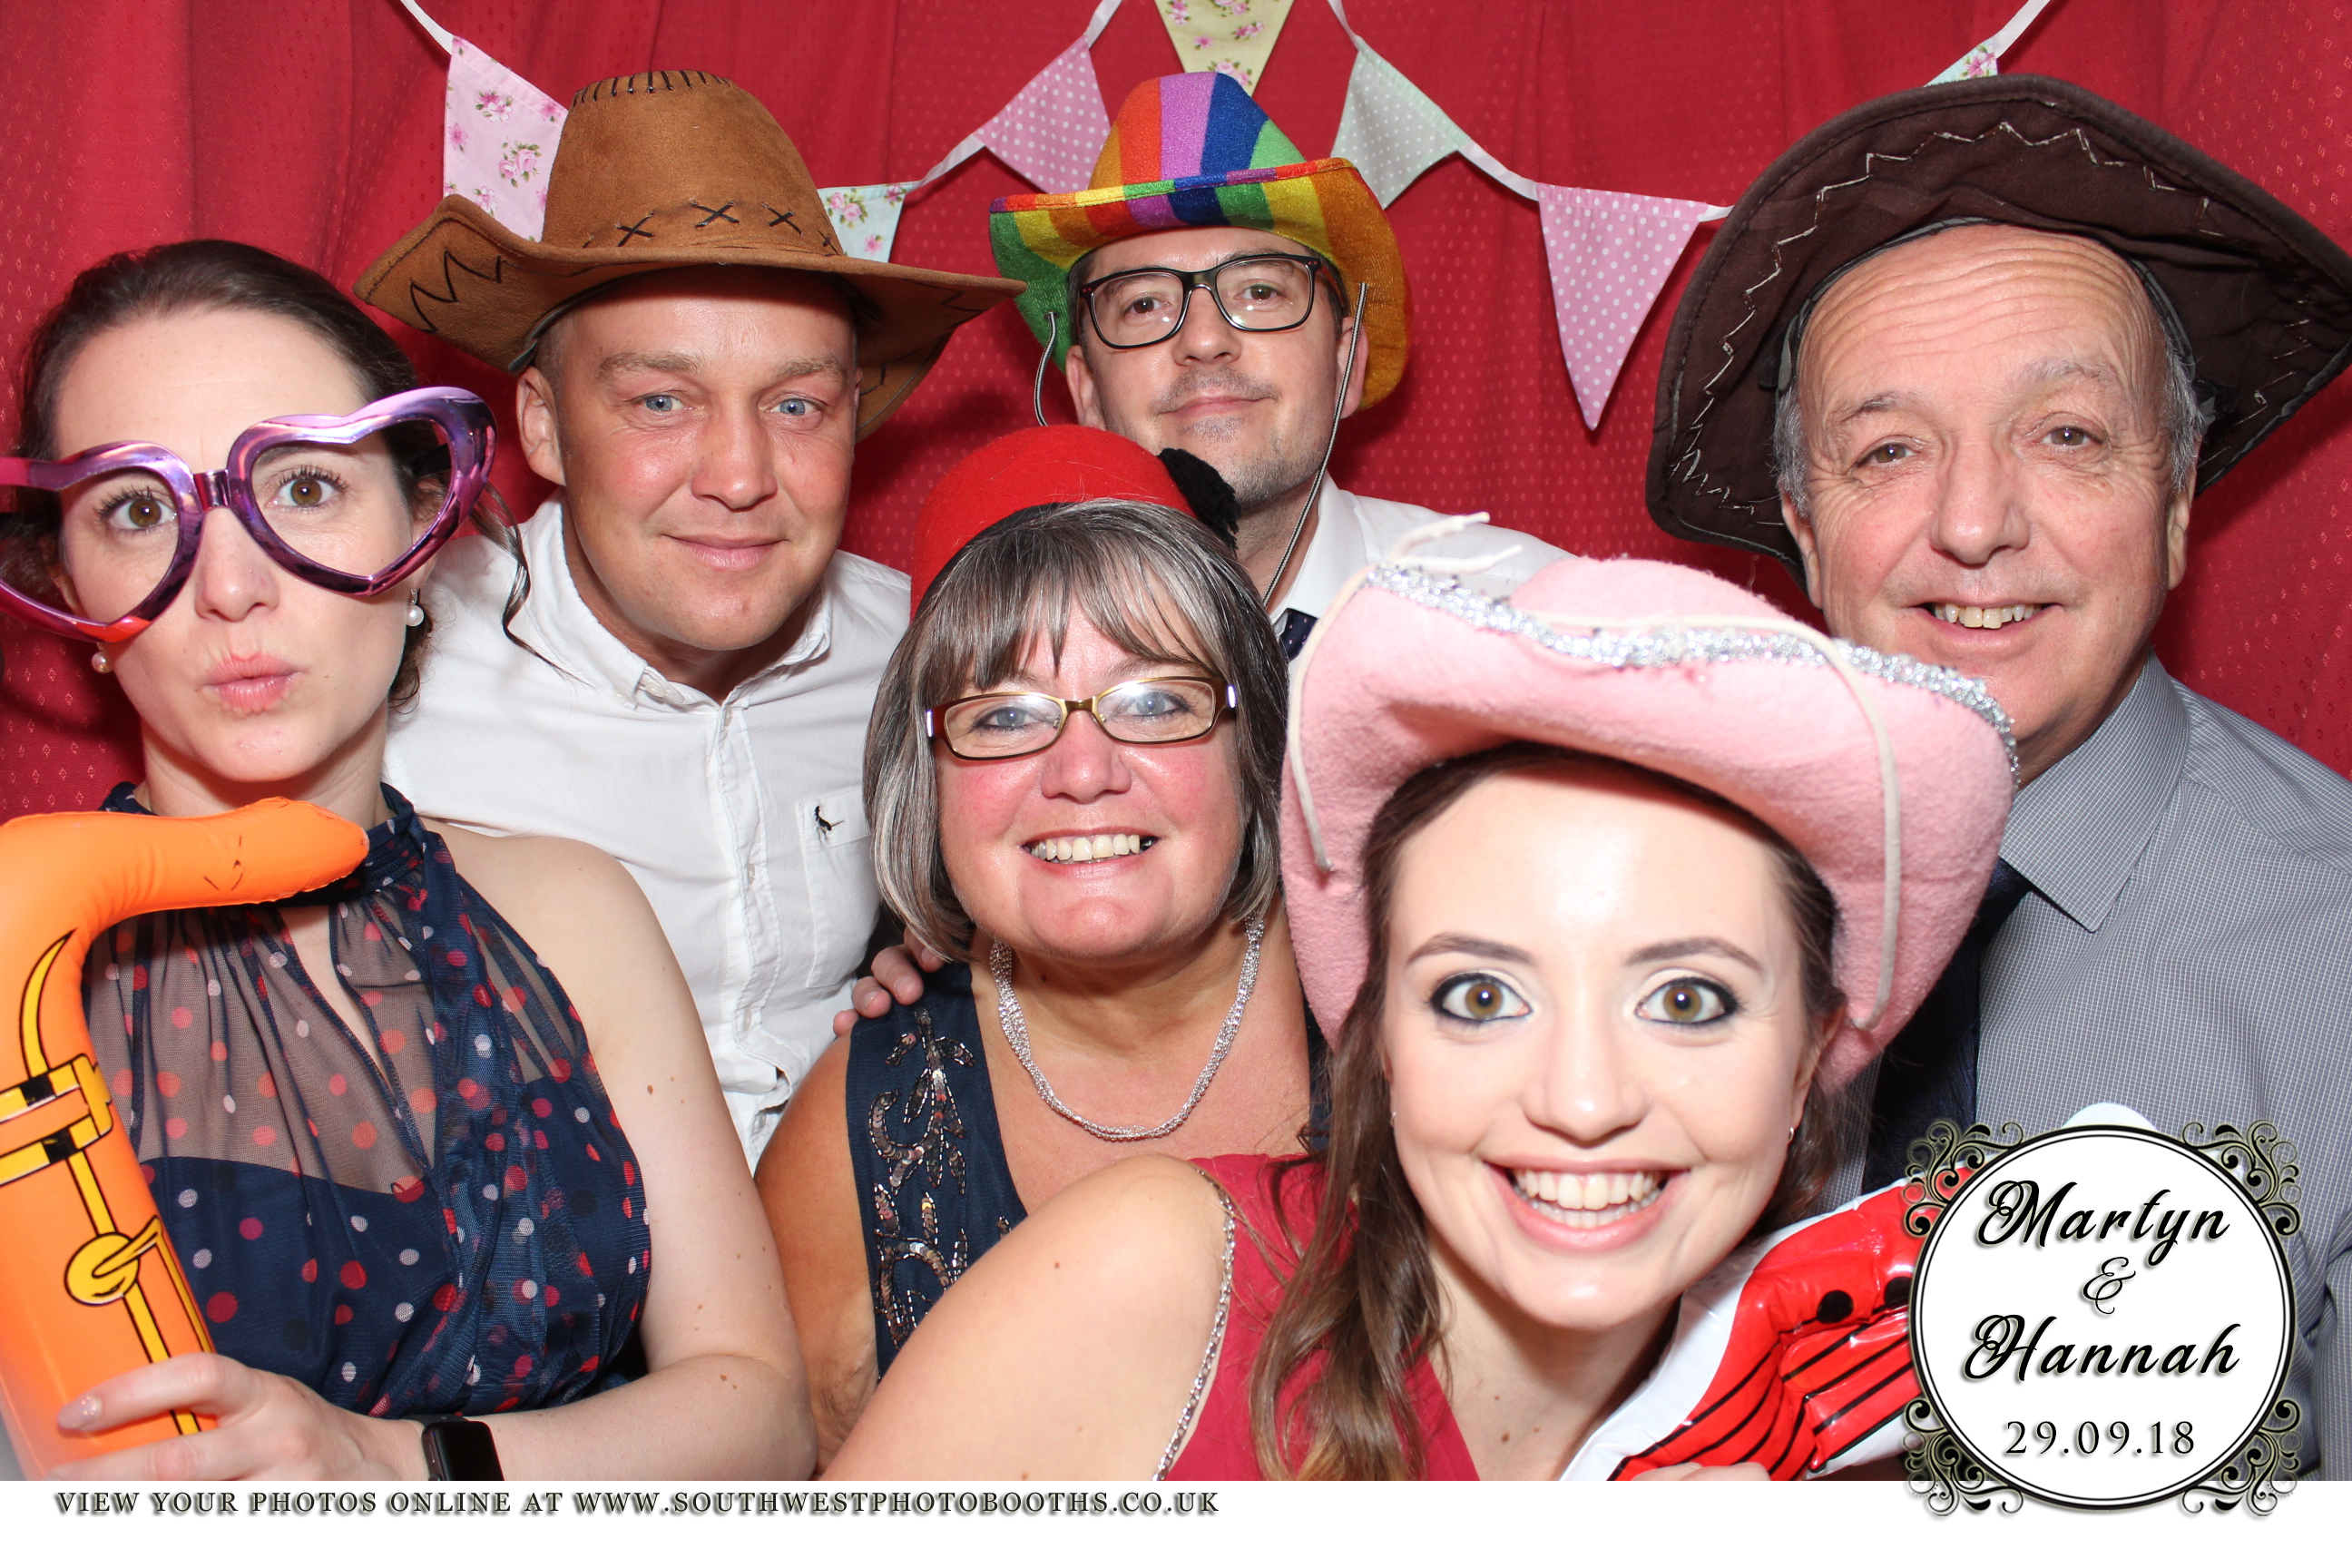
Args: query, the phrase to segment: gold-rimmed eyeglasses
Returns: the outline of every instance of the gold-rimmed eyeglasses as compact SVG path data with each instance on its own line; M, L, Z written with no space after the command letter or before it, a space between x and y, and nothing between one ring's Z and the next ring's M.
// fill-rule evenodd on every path
M925 710L926 736L943 740L953 755L967 760L1004 760L1044 751L1058 739L1070 714L1089 711L1109 739L1130 744L1155 745L1196 739L1210 732L1223 713L1238 710L1238 692L1234 685L1203 678L1171 677L1126 681L1087 699L1063 699L1034 691L986 692Z

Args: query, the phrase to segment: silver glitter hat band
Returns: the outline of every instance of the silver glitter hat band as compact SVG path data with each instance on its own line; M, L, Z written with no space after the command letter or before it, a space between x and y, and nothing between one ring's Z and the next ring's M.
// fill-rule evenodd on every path
M1984 720L2001 739L2013 785L2019 773L2010 720L1979 681L1953 670L1844 642L1785 617L1679 616L1622 619L1553 616L1519 608L1471 589L1444 573L1477 569L1483 563L1411 554L1421 545L1462 528L1469 519L1446 519L1405 536L1389 560L1357 574L1318 623L1293 668L1287 759L1318 868L1331 870L1304 757L1303 717L1307 674L1320 642L1349 597L1370 586L1484 630L1521 637L1565 658L1622 670L1732 663L1772 663L1833 669L1854 700L1874 740L1883 804L1883 912L1876 995L1868 1016L1853 1021L1864 1032L1874 1026L1889 1002L1895 968L1902 883L1902 814L1900 782L1893 746L1867 680L1910 687L1951 700Z

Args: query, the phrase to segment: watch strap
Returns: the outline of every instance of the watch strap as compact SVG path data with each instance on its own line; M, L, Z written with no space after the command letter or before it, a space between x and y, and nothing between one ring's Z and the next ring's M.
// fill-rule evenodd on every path
M435 1480L494 1481L505 1479L490 1426L462 1416L441 1416L425 1420L420 1437L428 1478Z

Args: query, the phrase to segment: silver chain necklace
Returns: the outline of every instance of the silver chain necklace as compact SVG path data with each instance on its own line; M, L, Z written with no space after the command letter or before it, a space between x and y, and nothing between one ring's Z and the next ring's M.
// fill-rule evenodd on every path
M1210 1056L1184 1104L1171 1116L1156 1126L1111 1127L1094 1121L1067 1106L1059 1097L1032 1058L1025 1024L1012 981L1013 953L1002 942L992 943L989 967L998 993L998 1011L1001 1026L1010 1047L1030 1077L1043 1101L1058 1114L1097 1138L1112 1142L1160 1139L1182 1125L1201 1101L1235 1040L1257 976L1264 926L1262 919L1252 919L1245 927L1247 942L1236 996Z

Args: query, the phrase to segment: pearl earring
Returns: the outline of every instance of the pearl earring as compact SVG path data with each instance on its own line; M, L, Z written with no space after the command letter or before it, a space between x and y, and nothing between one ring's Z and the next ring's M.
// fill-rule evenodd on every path
M417 595L412 592L411 602L405 615L405 624L412 628L421 626L425 621L426 614L423 609Z
M92 652L89 660L90 666L95 672L101 675L110 674L111 668L110 663L104 650L101 648Z

